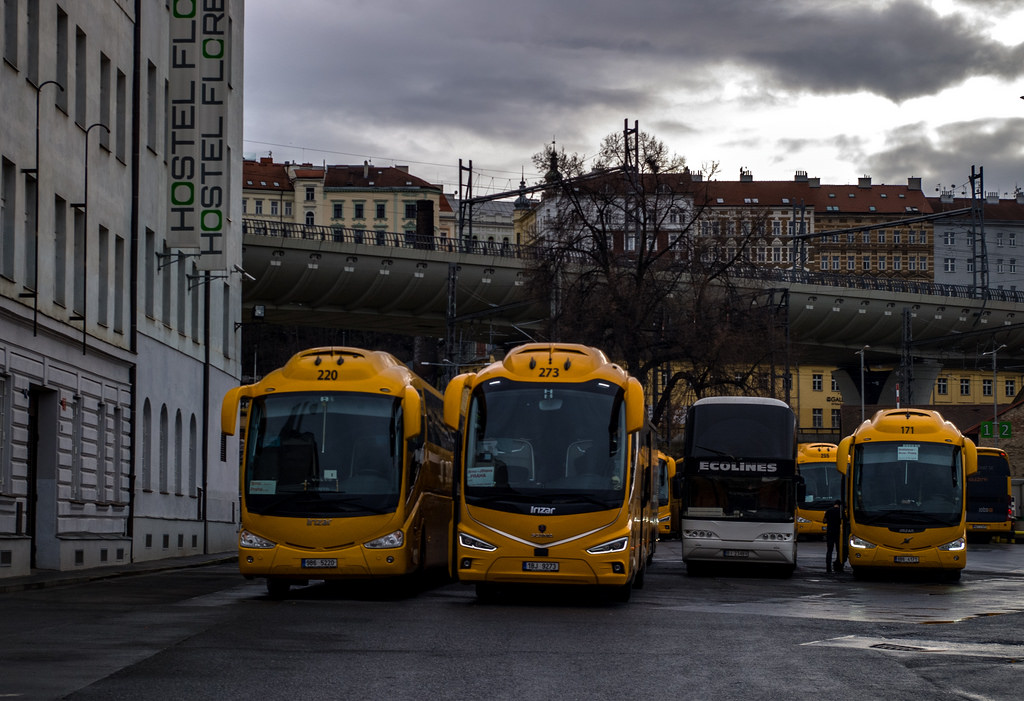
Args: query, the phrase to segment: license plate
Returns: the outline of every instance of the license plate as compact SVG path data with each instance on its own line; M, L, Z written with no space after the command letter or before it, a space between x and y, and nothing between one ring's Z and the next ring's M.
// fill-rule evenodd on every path
M548 572L555 572L559 571L559 562L539 561L524 561L522 565L523 571Z
M915 564L919 562L919 556L894 556L894 563L901 564Z
M331 558L310 558L308 559L302 559L301 564L302 568L337 568L337 559Z
M975 530L985 530L989 527L985 524L972 524L972 529Z
M723 550L723 556L729 558L746 558L750 556L750 551L746 550Z

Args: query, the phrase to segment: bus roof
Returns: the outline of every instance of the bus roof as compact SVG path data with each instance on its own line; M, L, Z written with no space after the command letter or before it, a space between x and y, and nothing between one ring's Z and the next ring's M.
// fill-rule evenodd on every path
M692 406L698 406L712 404L758 404L770 406L777 406L783 408L789 408L789 405L780 400L771 398L746 396L717 396L702 398L695 402Z

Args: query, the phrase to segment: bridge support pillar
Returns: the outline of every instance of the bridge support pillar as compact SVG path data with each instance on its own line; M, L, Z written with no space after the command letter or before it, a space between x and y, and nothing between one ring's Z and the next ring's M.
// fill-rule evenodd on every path
M896 407L896 387L900 381L899 366L888 368L873 368L864 372L864 404L870 406ZM913 379L909 395L905 387L900 389L900 406L917 406L930 404L936 379L943 366L935 361L929 360L913 365L912 373ZM859 367L850 366L833 370L832 375L847 405L861 405L860 379Z

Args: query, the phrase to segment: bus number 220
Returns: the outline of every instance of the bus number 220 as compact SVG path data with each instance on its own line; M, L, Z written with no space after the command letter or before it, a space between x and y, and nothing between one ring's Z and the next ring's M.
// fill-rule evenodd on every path
M336 381L338 378L338 371L335 369L318 369L318 380L323 381Z

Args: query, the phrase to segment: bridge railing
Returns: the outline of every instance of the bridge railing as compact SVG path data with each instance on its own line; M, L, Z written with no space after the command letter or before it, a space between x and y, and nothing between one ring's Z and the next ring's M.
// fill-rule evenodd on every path
M372 229L362 229L337 225L310 225L261 219L243 218L243 234L281 239L317 241L424 250L435 250L454 253L465 253L523 259L533 255L533 247L503 242L457 239L420 234L416 231L394 232Z
M312 225L263 219L243 218L243 234L281 239L324 241L375 246L474 254L517 259L537 259L545 254L544 247L500 242L459 239L419 234L415 231L394 232L329 225ZM928 295L966 299L980 299L1024 303L1024 291L995 288L983 291L967 285L943 284L895 277L865 276L826 272L771 268L756 266L745 266L732 271L736 277L781 283L799 283L841 288Z

